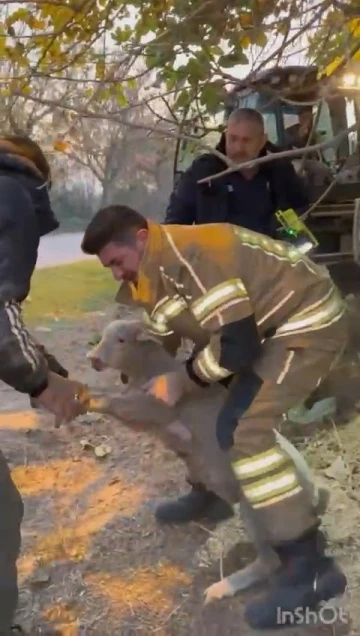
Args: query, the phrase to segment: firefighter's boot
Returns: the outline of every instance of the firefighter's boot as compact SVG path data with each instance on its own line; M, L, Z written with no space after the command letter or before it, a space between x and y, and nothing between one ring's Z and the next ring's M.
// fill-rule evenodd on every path
M316 621L316 611L329 600L342 595L346 589L347 581L345 575L341 570L332 557L325 555L326 540L323 533L317 529L313 529L298 540L284 543L275 549L280 559L282 566L281 572L273 584L272 590L262 599L251 603L246 607L245 618L253 629L278 629L293 625L304 624L308 620Z
M172 523L179 524L201 519L214 522L219 522L228 519L233 516L233 509L228 503L221 499L214 493L207 490L202 484L191 484L192 487L189 493L180 497L176 500L163 503L158 506L155 513L157 521L164 523Z

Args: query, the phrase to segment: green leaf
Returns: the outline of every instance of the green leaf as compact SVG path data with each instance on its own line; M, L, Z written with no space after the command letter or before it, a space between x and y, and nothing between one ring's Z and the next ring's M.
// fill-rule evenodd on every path
M190 95L188 89L183 89L177 98L175 102L175 110L179 109L184 108L189 105L190 99Z
M256 32L252 38L252 42L258 46L261 47L265 47L268 41L267 35L262 31L260 31L260 30Z
M125 93L122 85L118 84L116 87L116 98L120 106L125 108L128 104L128 99Z
M222 80L209 83L203 88L200 97L200 103L206 107L207 111L213 113L217 112L218 109L223 97L222 92L224 89L224 84Z
M213 45L215 46L211 46L210 51L211 55L216 56L220 56L224 54L224 52L222 48L218 45Z
M228 68L243 64L248 64L248 58L243 51L239 48L240 49L229 54L221 56L218 62L221 67Z
M165 77L166 86L167 90L171 91L172 90L178 85L181 80L181 78L176 71L172 70L166 70ZM161 74L157 74L157 81L161 81L162 79L162 74L160 73Z
M124 43L128 41L132 35L133 31L129 25L125 25L123 28L117 27L114 33L111 34L112 39L118 44L120 44Z
M130 90L135 90L137 87L137 80L134 78L130 78L127 80L127 84Z
M208 75L206 65L199 60L195 58L190 59L186 66L188 74L188 79L191 84L196 84L200 80L206 79Z

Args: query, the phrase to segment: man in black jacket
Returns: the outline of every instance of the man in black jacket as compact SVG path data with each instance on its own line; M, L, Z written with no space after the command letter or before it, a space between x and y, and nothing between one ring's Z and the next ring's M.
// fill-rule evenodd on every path
M171 196L166 213L165 224L195 224L229 222L268 235L274 235L276 226L274 214L278 210L286 210L291 208L300 213L307 209L309 201L304 185L296 174L291 161L278 159L251 169L237 171L199 185L199 180L212 176L226 169L227 164L214 154L206 153L197 158L183 175ZM236 163L245 162L278 150L267 141L262 114L253 109L245 108L235 111L230 115L225 132L216 149Z
M29 139L16 136L1 136L0 142L0 379L20 393L28 394L32 403L49 411L55 415L57 424L72 419L84 411L79 399L85 387L80 383L67 379L68 373L46 349L34 341L23 322L20 306L29 293L31 278L36 265L40 237L58 228L59 224L51 209L48 193L50 181L50 169L45 157L38 145ZM22 499L12 480L5 458L0 451L0 636L11 633L18 595L16 563L20 548L20 529L23 513Z

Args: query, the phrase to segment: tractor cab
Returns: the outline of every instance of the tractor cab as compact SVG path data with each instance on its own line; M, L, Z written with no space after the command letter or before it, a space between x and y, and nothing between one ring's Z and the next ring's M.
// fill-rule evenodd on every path
M219 108L205 136L202 127L192 126L191 133L201 137L206 146L215 146L219 140L227 119L233 110L246 107L258 110L262 113L269 141L276 146L278 151L300 148L310 145L324 145L306 155L293 159L294 167L307 184L313 204L306 221L319 240L320 250L326 262L327 257L343 260L360 260L360 235L357 229L360 225L354 212L354 203L360 196L360 69L348 67L345 73L319 78L317 66L290 66L269 69L240 81L222 101L219 96ZM191 141L180 141L176 152L175 165L175 180L182 174L202 150ZM344 132L353 125L354 130L349 133Z

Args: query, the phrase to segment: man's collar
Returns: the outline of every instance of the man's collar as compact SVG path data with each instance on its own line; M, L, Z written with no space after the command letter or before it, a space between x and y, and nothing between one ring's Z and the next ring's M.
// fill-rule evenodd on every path
M131 289L128 282L126 281L121 281L117 292L115 297L115 301L119 304L123 304L125 305L132 304L132 296Z
M163 251L163 232L161 226L148 220L148 238L146 247L139 267L138 278L138 282L136 286L126 281L122 281L115 299L117 303L126 304L137 301L141 303L152 304L153 298L156 298L159 275L159 270L161 255Z

